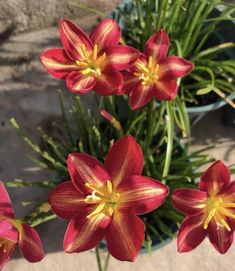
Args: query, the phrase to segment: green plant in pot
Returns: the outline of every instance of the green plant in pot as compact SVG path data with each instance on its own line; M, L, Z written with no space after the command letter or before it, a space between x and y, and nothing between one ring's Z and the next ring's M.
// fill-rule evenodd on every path
M167 57L169 42L168 34L162 30L152 35L146 44L145 56L132 47L120 45L121 31L116 21L111 19L103 19L88 36L70 20L62 19L60 23L61 40L63 47L46 50L41 56L42 63L48 72L55 77L66 80L67 87L72 93L59 91L59 99L62 111L62 119L54 125L60 133L53 135L39 128L45 146L36 145L20 128L16 120L10 121L23 138L41 158L31 158L38 166L56 171L58 177L50 182L34 182L19 180L4 183L9 186L14 187L28 186L43 187L49 191L48 199L40 205L36 203L34 212L19 221L35 226L55 218L57 216L70 221L64 239L64 250L69 253L80 252L96 247L96 254L99 271L107 270L110 255L122 261L134 261L141 249L145 252L159 247L175 235L182 219L182 215L176 209L188 215L179 230L179 251L184 252L192 250L208 235L218 236L222 233L230 236L228 243L226 238L213 241L220 253L225 253L232 244L232 227L229 219L235 218L231 209L234 205L234 200L226 196L233 192L233 182L231 190L223 187L230 182L230 174L228 169L221 161L217 162L203 175L199 168L212 160L201 151L189 153L189 143L183 146L174 133L174 124L177 123L183 133L187 132L187 117L182 102L177 95L178 85L176 80L192 70L193 65L181 57ZM107 257L103 265L99 253L100 244L107 247ZM83 94L92 98L89 106L84 106L79 97ZM191 238L195 226L200 232L200 238ZM200 218L199 226L190 215L191 211ZM200 191L196 190L196 178L202 175L199 186ZM64 99L70 101L70 107L65 106ZM185 222L192 226L185 230ZM216 229L215 223L224 227ZM170 200L173 193L173 206ZM186 206L190 202L190 211ZM101 242L104 238L107 243ZM155 98L159 101L157 105Z
M232 31L234 31L234 12L235 8L234 4L219 0L205 1L176 1L162 0L164 1L138 0L135 1L127 0L121 2L115 11L111 14L121 25L123 32L123 41L127 44L134 46L143 51L145 43L150 35L157 30L163 29L168 33L171 38L171 45L169 53L181 56L193 62L195 66L194 70L181 82L179 94L182 101L186 102L187 110L194 123L198 120L205 114L210 111L217 109L228 103L234 108L235 106L233 101L234 95L234 58L235 54L234 47L235 46ZM226 36L226 32L231 33ZM151 27L145 27L149 25L150 23Z

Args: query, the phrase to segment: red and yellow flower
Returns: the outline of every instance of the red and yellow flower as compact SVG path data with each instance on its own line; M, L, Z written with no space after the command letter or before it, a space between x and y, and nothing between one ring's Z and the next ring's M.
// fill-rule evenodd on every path
M140 55L138 59L135 63L129 70L124 72L124 87L121 93L127 93L130 97L129 104L132 109L138 109L144 106L154 97L160 100L172 100L176 97L178 89L176 78L182 77L192 70L193 64L185 59L175 56L166 57L170 43L167 33L160 29L160 31L152 35L146 43L144 53Z
M70 220L69 225L64 238L64 250L69 253L85 251L94 247L105 237L107 248L111 255L120 260L134 261L143 243L145 227L143 221L136 216L144 214L153 210L162 204L168 194L168 187L160 182L148 177L141 176L143 165L143 155L141 149L132 136L128 135L117 140L110 149L103 165L92 156L82 153L74 153L69 155L68 160L68 168L71 180L58 185L49 195L49 202L53 210L59 217Z
M230 182L230 172L226 165L221 161L217 161L210 167L209 167L200 180L199 185L199 190L184 188L175 190L172 196L172 202L176 209L187 215L180 227L178 237L178 252L189 252L198 246L204 239L208 235L210 241L217 251L222 254L226 253L233 241L233 234L235 223L235 181Z
M0 271L3 268L10 258L13 253L15 249L17 244L19 244L19 248L23 256L30 262L38 262L44 258L44 253L39 235L32 227L27 224L22 223L20 220L15 219L13 208L10 199L6 190L2 182L0 182L0 193L1 197L0 206Z
M123 77L120 71L127 69L135 62L139 54L137 50L128 46L118 45L121 35L121 31L116 21L112 19L105 19L98 24L89 37L76 25L72 21L65 19L61 19L60 24L60 33L63 49L57 48L46 50L41 56L41 60L48 73L57 78L64 79L66 80L67 86L72 92L79 93L87 93L93 90L102 95L109 95L114 94L120 91L123 85Z

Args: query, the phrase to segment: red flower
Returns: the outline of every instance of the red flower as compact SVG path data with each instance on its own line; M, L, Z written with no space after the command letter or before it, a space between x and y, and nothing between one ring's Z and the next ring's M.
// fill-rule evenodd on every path
M26 224L22 224L20 220L15 219L13 208L10 199L6 190L2 182L0 182L0 193L1 197L0 208L0 271L2 269L10 258L14 251L18 242L19 248L23 256L30 262L38 262L44 258L44 253L39 235L32 227Z
M169 46L169 39L167 33L161 30L150 37L145 46L144 54L141 54L138 59L129 71L124 71L124 86L121 93L128 93L130 97L129 105L133 110L138 109L142 107L154 97L160 100L172 100L176 97L178 89L177 83L175 79L183 76L192 70L193 64L185 59L175 56L167 57L167 54Z
M126 46L118 45L121 35L120 29L116 21L111 19L106 19L99 23L90 35L89 37L76 25L69 20L61 19L60 24L60 33L61 39L64 49L55 48L45 51L41 56L41 60L48 72L50 74L57 78L66 79L67 86L72 92L79 93L87 93L93 90L102 95L108 95L120 92L123 85L123 77L119 71L127 69L135 62L139 55L138 51L133 48Z
M148 177L140 176L143 166L143 155L140 147L136 142L131 135L118 139L111 148L105 160L104 166L92 156L81 153L70 154L68 158L68 169L70 174L71 180L58 185L49 195L49 202L54 212L63 219L71 219L64 238L64 250L69 253L85 251L94 247L105 237L108 251L116 258L120 260L134 261L142 245L144 238L144 223L136 215L144 214L153 210L161 205L168 194L168 187L160 182Z
M175 190L172 196L172 201L175 208L187 215L179 229L178 240L178 252L189 252L198 246L204 239L208 235L211 243L219 253L224 254L230 247L233 241L233 236L235 217L235 181L230 182L230 174L229 170L222 161L217 161L210 167L207 170L201 178L199 184L199 190L184 188Z

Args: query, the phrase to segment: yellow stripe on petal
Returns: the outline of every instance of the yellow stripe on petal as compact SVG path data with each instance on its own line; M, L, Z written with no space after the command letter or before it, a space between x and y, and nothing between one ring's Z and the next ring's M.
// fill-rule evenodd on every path
M49 69L59 70L64 69L77 69L77 66L75 62L71 62L70 64L68 63L60 63L55 60L44 57L41 57L42 63Z
M64 240L64 248L66 252L70 253L75 252L79 252L91 249L99 243L103 239L105 232L106 227L110 224L111 219L104 214L100 213L93 216L88 219L87 217L80 215L75 216L71 221L66 232Z

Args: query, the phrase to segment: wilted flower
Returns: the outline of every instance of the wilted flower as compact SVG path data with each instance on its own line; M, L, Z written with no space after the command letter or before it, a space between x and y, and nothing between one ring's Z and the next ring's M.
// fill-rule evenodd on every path
M2 182L0 182L0 244L0 271L2 269L10 258L13 253L15 249L17 244L19 244L19 248L23 256L30 262L38 262L44 258L44 253L39 235L32 227L28 225L23 223L19 220L15 219L13 208L10 199L6 190Z
M200 180L199 185L199 190L184 188L175 190L172 197L172 202L176 209L187 215L180 227L178 237L178 252L189 252L198 246L208 234L210 241L217 251L223 254L229 249L233 241L233 234L235 222L235 181L230 182L230 172L226 165L221 161L217 161L210 167L209 167Z
M178 89L176 79L183 76L192 70L193 64L185 59L175 56L167 57L167 54L169 46L169 39L167 33L162 30L152 35L147 42L145 46L144 54L141 54L138 59L129 71L124 71L124 86L121 93L127 93L130 97L129 104L132 109L138 109L142 107L154 97L160 100L172 100L176 97Z
M168 194L168 187L165 185L151 178L140 175L143 167L143 155L140 147L136 142L133 137L129 135L121 138L115 142L109 151L105 161L104 166L92 156L81 153L74 153L69 155L68 160L68 168L71 180L58 185L50 194L49 199L53 211L62 218L67 219L71 219L64 238L64 250L69 253L85 251L94 247L105 237L107 248L111 255L120 260L134 261L143 243L145 227L143 221L135 215L144 214L153 210L162 204Z
M120 91L123 85L123 76L119 71L127 69L133 64L138 57L139 54L137 50L128 46L118 45L121 35L120 29L116 21L112 19L105 19L98 24L89 37L76 25L72 21L65 19L61 19L60 24L60 31L61 41L63 45L63 49L57 48L46 50L41 56L42 63L50 74L57 78L66 79L67 86L72 92L81 93L87 93L93 90L102 95L109 95L114 94Z

